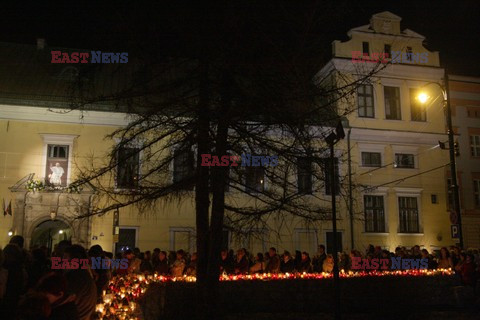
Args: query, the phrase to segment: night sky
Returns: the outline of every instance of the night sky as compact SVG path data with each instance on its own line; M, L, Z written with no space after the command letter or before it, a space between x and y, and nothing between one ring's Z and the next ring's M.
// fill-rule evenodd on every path
M458 0L454 1L436 0L401 1L396 0L360 1L334 0L336 1L313 1L319 5L322 16L312 32L312 36L319 41L314 44L324 48L319 55L319 63L325 63L329 58L332 40L347 40L346 34L349 29L367 24L372 14L388 10L402 18L402 30L407 28L427 37L426 46L431 51L440 51L442 64L447 62L449 73L476 76L480 76L479 52L480 48L480 0ZM182 12L182 5L203 17L214 16L217 6L208 1L200 8L191 6L190 2L173 1L178 5L170 11L169 1L153 1L145 5L133 0L127 3L115 1L92 1L87 5L64 1L61 6L52 6L44 4L51 2L37 1L29 3L27 8L22 2L2 8L2 15L0 21L0 41L35 44L36 37L44 37L50 46L103 50L114 42L108 41L126 32L124 21L132 21L139 30L148 30L150 21L154 20L160 23L164 20L175 21L176 12ZM163 46L175 46L175 36L165 27L165 32L161 34ZM313 5L311 1L281 1L296 6ZM261 3L266 6L277 3L257 1L251 3ZM114 49L121 50L117 42ZM189 23L184 20L177 23Z

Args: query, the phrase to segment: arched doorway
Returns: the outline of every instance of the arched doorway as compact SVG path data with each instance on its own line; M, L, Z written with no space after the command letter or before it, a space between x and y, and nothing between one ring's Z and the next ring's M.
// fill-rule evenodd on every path
M69 225L64 222L60 220L49 220L42 222L36 226L32 233L31 240L31 248L44 246L48 248L48 252L51 253L56 244L63 240L71 240L72 236L72 231Z

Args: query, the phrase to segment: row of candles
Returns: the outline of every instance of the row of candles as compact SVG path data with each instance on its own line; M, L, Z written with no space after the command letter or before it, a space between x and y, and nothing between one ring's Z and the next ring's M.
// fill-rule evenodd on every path
M122 276L116 276L109 281L108 289L103 291L102 302L96 305L96 311L97 319L104 320L137 320L140 310L138 309L137 302L145 292L149 284L153 282L173 282L178 281L191 282L195 282L196 278L192 276L175 277L163 276L156 274L151 275L137 274L130 274ZM334 274L328 273L289 273L279 274L266 273L262 274L250 274L232 275L222 274L219 281L247 281L251 280L264 281L304 279L325 279L332 278ZM382 271L373 270L369 272L362 271L358 272L349 271L345 272L341 269L340 278L365 277L400 276L410 276L408 277L426 276L453 275L452 269L438 269L434 270L420 269L412 269L410 270Z

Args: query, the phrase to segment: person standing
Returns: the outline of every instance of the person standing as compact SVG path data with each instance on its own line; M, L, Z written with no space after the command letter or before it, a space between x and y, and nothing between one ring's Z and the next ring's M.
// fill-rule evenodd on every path
M92 315L94 312L97 299L97 288L90 269L80 269L71 269L66 271L65 275L67 282L67 294L71 295L75 295L75 302L80 320L90 320ZM73 245L65 249L63 258L70 261L73 259L88 259L86 251L81 245Z
M277 256L276 248L272 247L269 250L269 256L270 258L266 266L266 270L264 270L268 273L279 273L280 271L280 259L278 255Z
M313 262L313 271L317 273L319 273L323 271L323 263L325 260L327 256L325 250L325 246L322 244L318 246L318 252L316 256L314 257Z
M67 282L64 276L58 273L51 273L44 276L39 282L35 291L45 294L48 299L51 306L51 314L49 319L54 320L79 320L79 317L77 307L75 303L75 295L67 294Z

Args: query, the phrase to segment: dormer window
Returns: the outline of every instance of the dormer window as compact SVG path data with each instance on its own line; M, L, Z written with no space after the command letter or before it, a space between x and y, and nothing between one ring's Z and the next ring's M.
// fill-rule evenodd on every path
M389 44L384 44L384 53L389 55L387 56L385 57L387 58L392 58L391 51L391 45Z
M368 55L370 54L369 47L369 42L362 42L362 49L363 55Z
M412 47L407 47L406 50L406 60L408 61L412 61L413 51Z

